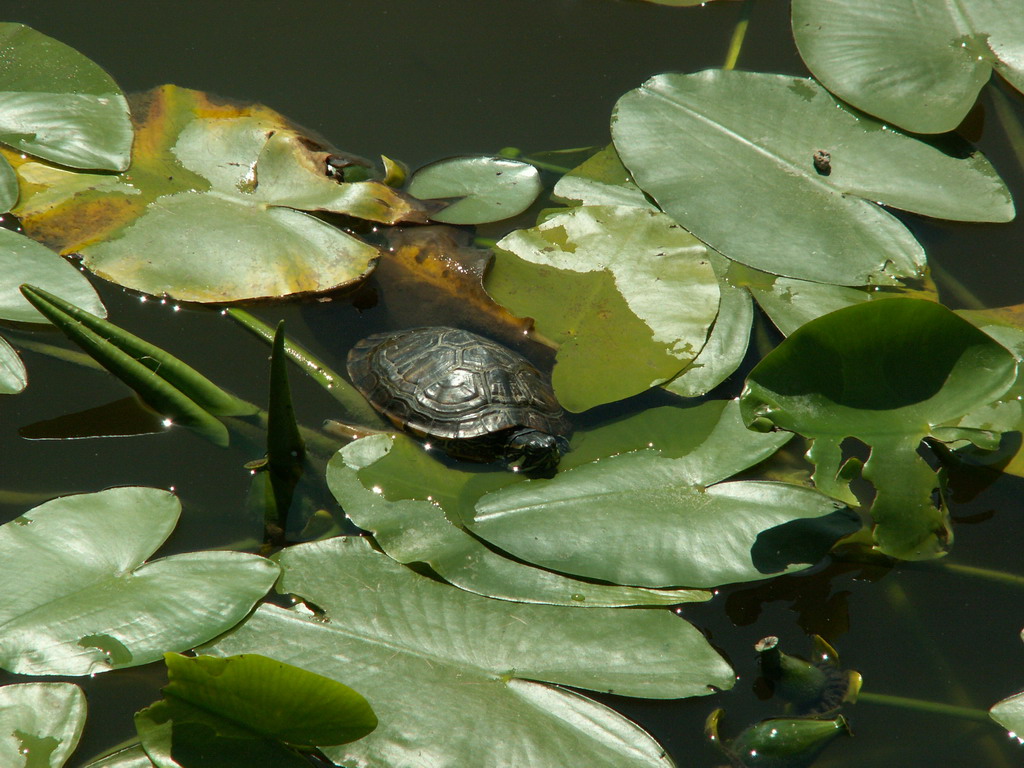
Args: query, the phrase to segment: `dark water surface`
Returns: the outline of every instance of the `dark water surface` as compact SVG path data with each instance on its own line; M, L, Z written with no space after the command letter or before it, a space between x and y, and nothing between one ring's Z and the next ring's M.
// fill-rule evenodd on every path
M76 48L108 70L126 92L169 82L245 101L261 101L348 151L372 158L383 153L415 166L460 153L492 153L509 144L530 151L606 144L610 111L617 97L657 72L695 70L722 64L740 5L716 2L704 8L676 9L612 0L339 0L330 2L59 2L7 0L1 20L23 22ZM936 565L872 569L827 563L798 575L724 589L709 603L684 610L736 667L740 680L730 693L677 703L603 698L652 732L681 766L715 766L725 761L703 741L702 721L715 706L727 709L726 735L779 711L773 702L759 702L751 687L757 675L752 644L764 635L778 634L791 652L807 651L807 633L820 633L838 647L844 664L864 674L865 690L984 709L1024 687L1024 602L1020 589L954 573ZM177 488L185 507L179 528L161 554L228 545L252 531L242 508L250 477L237 452L218 450L183 429L148 437L67 441L27 441L17 435L21 426L124 398L127 390L113 378L26 353L31 383L26 393L0 401L3 490L28 493L33 500L0 507L0 523L51 496L130 483ZM864 702L845 709L857 737L832 746L818 765L993 768L1020 764L1022 750L996 726ZM266 388L267 348L212 311L145 303L106 283L99 286L114 321L172 352L244 398L263 402ZM962 288L940 282L946 304L959 308L973 295L992 306L1024 302L1020 262L1023 225L961 225L907 217L933 263L955 275ZM964 475L953 478L956 543L949 563L1021 572L1021 481ZM265 319L287 318L290 333L338 369L350 342L400 317L404 325L422 309L383 287L376 307L361 312L345 302L259 308ZM146 668L86 680L91 715L79 754L83 758L133 734L131 714L154 699L163 671ZM746 69L806 75L788 29L788 3L764 0L756 6L740 65ZM979 144L1011 187L1019 207L1024 201L1024 179L990 108ZM300 420L311 425L333 415L335 403L318 386L292 375Z

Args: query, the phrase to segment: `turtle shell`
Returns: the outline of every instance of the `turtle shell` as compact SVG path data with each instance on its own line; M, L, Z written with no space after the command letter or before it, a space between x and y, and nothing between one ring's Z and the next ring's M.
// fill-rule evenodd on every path
M373 334L357 343L350 351L347 365L350 378L372 405L396 425L420 437L441 441L450 455L484 461L493 460L514 430L526 428L557 436L567 436L572 430L547 378L524 357L495 342L465 330L446 327L421 327L390 333Z

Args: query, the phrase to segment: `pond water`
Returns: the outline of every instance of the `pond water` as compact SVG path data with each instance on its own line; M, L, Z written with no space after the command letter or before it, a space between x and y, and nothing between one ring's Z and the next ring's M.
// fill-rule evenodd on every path
M384 152L414 167L460 153L492 153L507 145L533 151L606 144L610 109L619 96L656 73L722 65L740 5L721 2L688 10L612 0L435 0L348 0L344 2L95 3L7 1L3 20L23 22L75 48L103 66L127 93L169 82L237 99L265 103L347 151L372 158ZM839 649L844 666L862 672L865 691L983 709L1024 687L1024 602L1019 588L949 568L962 565L1019 573L1022 482L993 474L962 472L951 477L956 545L941 563L918 565L825 563L796 575L722 589L712 601L683 610L735 667L740 680L731 692L670 703L598 696L649 730L680 766L716 766L725 760L703 740L703 720L714 707L726 708L728 734L777 711L752 689L757 672L753 642L777 634L789 652L806 653L808 633L819 633ZM31 383L26 393L0 401L3 490L12 494L0 510L0 523L51 496L128 484L175 487L184 504L183 520L161 554L232 545L253 534L243 506L250 478L242 463L255 457L215 448L182 429L152 436L66 441L24 440L19 428L122 398L126 389L104 372L83 372L41 355L25 353ZM844 709L856 737L831 746L819 766L1008 766L1020 764L1021 750L997 725L866 701ZM224 387L258 403L265 398L268 348L213 311L144 301L106 283L98 285L113 321L187 361ZM925 246L948 307L1024 303L1024 287L1017 264L1024 230L1020 221L1006 225L963 225L908 216L904 219ZM255 311L270 323L284 317L290 335L339 370L350 343L374 330L436 320L438 309L416 301L412 293L376 280L367 303L264 305ZM130 715L156 698L164 670L144 668L86 680L91 718L78 755L84 758L134 734ZM757 2L739 64L744 69L806 75L791 38L787 3ZM1022 205L1024 176L990 110L979 144ZM336 403L312 382L291 376L299 420L314 425L333 415ZM735 395L743 377L737 377L722 394ZM1020 97L1010 95L1018 115L1024 114Z

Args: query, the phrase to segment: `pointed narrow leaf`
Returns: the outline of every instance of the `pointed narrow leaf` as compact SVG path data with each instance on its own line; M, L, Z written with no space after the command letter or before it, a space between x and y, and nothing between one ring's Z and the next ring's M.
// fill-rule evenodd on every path
M134 390L154 409L181 424L190 427L217 444L226 445L228 441L227 429L213 415L244 415L256 412L259 408L228 393L187 365L163 350L43 290L27 285L22 287L22 292L28 300L70 338Z

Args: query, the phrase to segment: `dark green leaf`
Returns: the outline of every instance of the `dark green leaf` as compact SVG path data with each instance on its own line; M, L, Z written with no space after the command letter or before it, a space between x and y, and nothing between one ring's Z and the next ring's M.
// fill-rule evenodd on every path
M817 467L813 478L821 490L852 503L856 501L840 474L843 439L854 437L872 447L863 475L874 483L877 493L871 512L876 522L875 540L882 551L904 559L935 557L946 549L951 538L945 509L936 508L931 499L939 480L917 452L922 439L976 407L997 399L1014 381L1017 365L1012 353L939 304L915 299L892 299L855 305L818 318L793 333L751 372L741 403L746 422L764 417L780 428L802 433L814 441L808 457Z
M767 561L761 552L763 532L793 521L821 518L835 512L839 505L811 489L777 482L719 481L766 458L787 440L781 433L756 434L744 429L735 400L725 405L709 404L690 410L664 408L648 414L638 426L638 437L652 421L659 425L647 434L652 448L612 456L568 469L549 481L526 481L489 493L478 502L470 530L513 555L546 568L618 584L705 587L764 578ZM791 548L776 564L781 572L793 563L812 564L824 553L820 546L800 554ZM837 538L850 532L849 524L833 530Z
M378 721L365 698L347 686L323 676L258 654L249 654L224 658L205 656L188 658L175 654L165 654L169 683L163 692L205 710L212 712L262 736L298 746L319 746L343 744L364 737L376 727Z
M134 390L155 410L182 425L195 430L218 445L226 445L228 441L227 429L215 416L252 414L259 408L228 393L184 363L161 349L41 289L26 285L21 290L28 301L72 340Z

